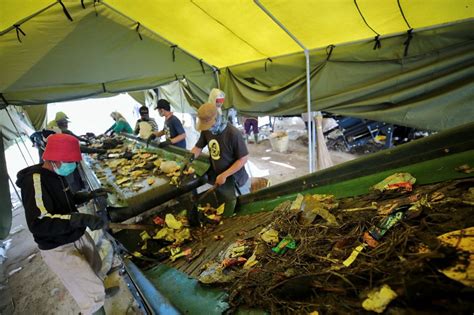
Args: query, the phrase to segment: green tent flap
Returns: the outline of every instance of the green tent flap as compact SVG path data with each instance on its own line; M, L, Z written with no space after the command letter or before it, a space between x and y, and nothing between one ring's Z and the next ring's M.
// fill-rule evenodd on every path
M408 56L404 56L407 34L381 40L382 49L373 49L374 41L352 44L325 50L318 50L311 53L311 77L312 109L325 111L348 116L365 118L431 130L442 130L474 121L474 32L474 21L470 20L466 22L424 31L414 34L408 49ZM233 106L243 114L264 115L281 115L298 114L306 111L306 79L304 73L304 54L298 54L274 59L270 62L256 62L228 68L221 78L226 93L230 98L226 106Z
M35 130L40 130L46 126L47 118L47 105L25 105L27 106L23 106L23 110L26 112L29 119Z

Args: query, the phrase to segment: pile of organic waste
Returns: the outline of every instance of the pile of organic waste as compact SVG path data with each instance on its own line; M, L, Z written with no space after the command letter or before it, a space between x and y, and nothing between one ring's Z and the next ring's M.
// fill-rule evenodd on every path
M474 306L474 178L421 186L416 185L416 179L407 173L397 173L376 185L368 195L338 199L331 195L298 195L295 200L286 201L278 205L254 237L237 240L205 264L198 280L204 284L223 286L229 293L229 303L234 310L245 305L275 313L309 314L313 312L342 314L387 311L399 313L447 313L451 314L472 313Z
M97 156L93 165L94 170L98 178L105 187L111 182L124 192L142 192L149 189L154 186L163 184L163 181L158 180L158 177L165 177L170 184L178 186L185 176L189 176L194 174L194 170L192 166L188 166L182 171L182 166L175 161L171 160L167 160L155 153L149 152L142 150L132 150L120 146L116 148L108 150L106 154L101 156Z

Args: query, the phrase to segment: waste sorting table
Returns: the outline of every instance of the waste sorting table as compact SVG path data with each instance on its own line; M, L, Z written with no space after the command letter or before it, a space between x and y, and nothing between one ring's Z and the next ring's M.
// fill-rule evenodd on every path
M456 278L463 272L448 270L464 258L464 275L472 271L470 264L474 253L460 247L472 229L474 187L473 182L474 140L471 136L474 130L474 124L469 124L439 134L327 169L238 198L236 216L224 219L221 224L192 231L193 240L181 246L198 255L189 262L186 256L173 261L169 258L156 260L128 255L139 250L143 240L139 231L118 231L113 234L116 241L126 249L125 267L149 313L157 313L165 305L171 312L193 314L222 314L230 310L240 313L309 313L315 311L322 313L362 313L368 310L382 312L387 306L396 309L465 312L472 311L472 287ZM234 243L239 243L233 250L265 238L261 235L270 228L277 230L277 245L264 244L266 252L258 255L257 263L244 270L243 263L231 266L228 270L237 274L220 283L203 283L203 274L214 262L223 269L225 254ZM338 205L327 208L338 224L332 225L328 217L321 215L310 225L300 225L299 216L291 213L290 209L300 195L305 196L333 196L330 202ZM410 173L416 180L412 190L397 194L374 192L372 187L392 174ZM380 233L383 225L386 229L385 235L373 242L366 238L367 231L373 239L375 230ZM281 255L278 248L291 233L295 240L293 248L289 241L282 245L287 246ZM174 213L183 210L185 203L166 209ZM443 241L450 238L457 240L455 244L439 246ZM388 222L396 214L399 221ZM247 252L245 263L253 259ZM405 286L398 284L401 280L406 281ZM441 235L449 232L454 233L449 236ZM256 245L250 251L256 252Z

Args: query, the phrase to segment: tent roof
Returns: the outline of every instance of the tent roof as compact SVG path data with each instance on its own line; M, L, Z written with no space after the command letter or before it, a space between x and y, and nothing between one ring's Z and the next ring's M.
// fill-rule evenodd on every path
M103 0L95 6L107 6L136 21L167 40L212 65L223 67L293 53L302 49L282 30L251 0ZM294 0L290 1L272 0L260 0L261 4L271 12L280 21L309 49L319 48L373 37L377 33L383 36L406 31L410 28L417 29L474 17L474 6L471 0L398 0L360 0L356 1L340 0ZM6 29L21 20L51 5L60 8L55 0L2 0L2 10L0 10L0 31ZM75 0L62 0L66 7L79 2ZM85 1L85 6L92 6L91 1Z
M152 88L185 77L193 93L205 94L216 85L215 75L210 66L225 67L263 61L267 58L291 55L301 51L300 47L251 0L59 0L2 0L0 6L0 62L2 69L0 80L0 105L5 103L19 105L44 103L104 95L114 93ZM402 34L410 28L418 29L446 23L456 23L474 17L473 0L291 0L259 0L262 4L308 48L314 51L321 50L329 45L353 42L370 42L376 34L392 38L393 34ZM292 72L297 76L304 73L297 69ZM65 12L71 17L72 21L67 18Z
M108 0L103 2L113 7L145 25L174 43L211 64L222 67L293 53L302 49L282 30L251 0L191 0L142 0L138 6L136 0ZM294 0L290 1L272 0L259 1L308 48L313 49L346 42L369 38L376 35L365 23L358 11L354 1L342 0ZM431 1L421 0L401 0L400 5L411 28L420 28L465 19L473 16L474 8L471 0L435 0ZM366 21L378 34L386 35L405 31L409 29L395 0L358 0L357 4Z

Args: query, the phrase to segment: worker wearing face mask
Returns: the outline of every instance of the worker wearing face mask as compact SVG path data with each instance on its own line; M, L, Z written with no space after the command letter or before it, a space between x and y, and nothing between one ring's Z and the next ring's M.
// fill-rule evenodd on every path
M198 113L198 118L197 129L201 131L200 137L195 146L191 151L195 159L201 154L203 147L208 146L210 155L212 174L209 175L211 184L218 186L222 186L230 181L237 195L250 193L250 179L244 167L248 158L248 151L243 138L239 130L229 123L225 121L214 104L207 103L200 106Z
M97 275L101 268L101 261L93 240L86 231L87 227L94 231L104 227L104 221L98 216L78 212L76 205L85 202L94 197L106 194L102 189L87 193L73 194L64 178L72 173L81 159L79 141L73 136L64 134L49 135L43 157L44 163L34 165L22 170L18 174L17 184L20 188L28 227L39 247L42 258L52 271L56 273L77 303L82 314L105 314L103 308L106 293L112 294L117 291L118 287L105 290L103 280Z

